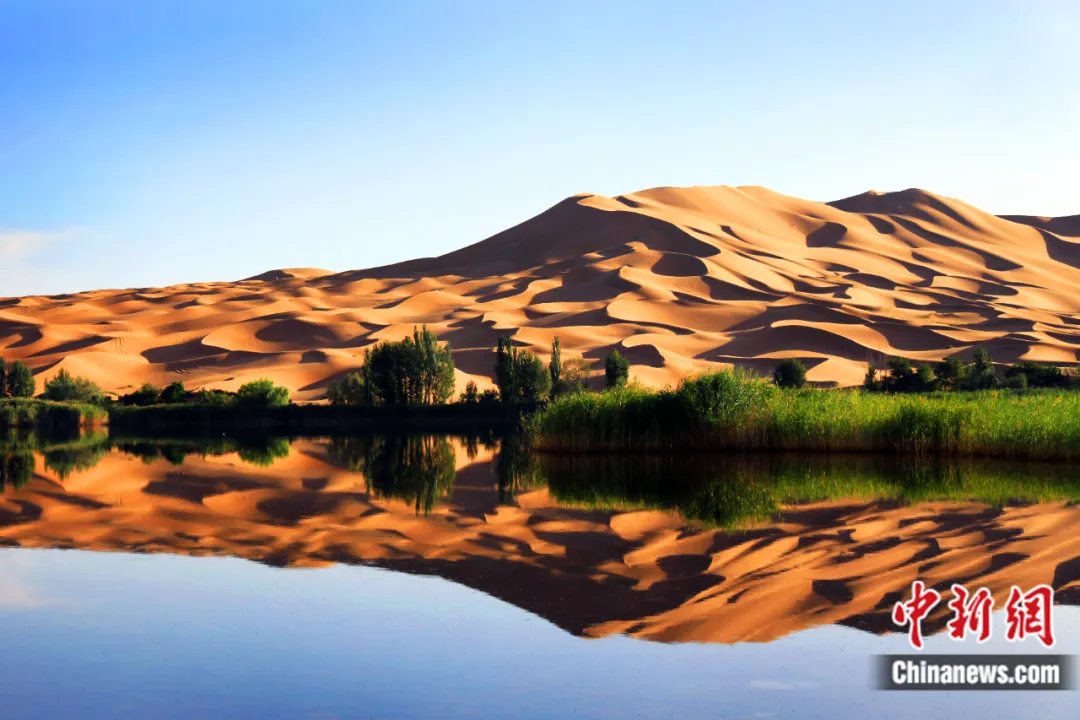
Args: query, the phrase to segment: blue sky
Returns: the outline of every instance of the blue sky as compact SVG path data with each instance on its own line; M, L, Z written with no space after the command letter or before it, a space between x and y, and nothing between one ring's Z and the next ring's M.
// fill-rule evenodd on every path
M361 268L451 251L508 227L579 191L615 194L662 185L757 184L800 197L826 201L863 191L920 187L966 200L992 212L1058 215L1080 213L1080 51L1080 4L1067 0L1018 2L601 2L246 0L0 0L0 296L237 279L277 267Z

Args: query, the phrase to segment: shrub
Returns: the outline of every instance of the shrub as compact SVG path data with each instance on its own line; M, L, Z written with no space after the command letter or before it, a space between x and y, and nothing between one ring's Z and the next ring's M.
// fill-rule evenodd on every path
M974 362L966 368L964 380L962 388L968 390L978 390L994 388L997 384L997 380L993 365L988 353L983 347L976 347L973 356Z
M104 400L104 394L100 387L91 381L81 377L73 377L67 370L62 368L53 379L47 382L45 386L44 399L60 402L75 402L101 404Z
M6 378L5 382L6 388L0 394L7 397L20 398L29 398L34 396L36 389L36 383L30 368L20 361L16 361L6 368Z
M881 390L881 385L878 379L877 370L872 364L868 364L867 370L864 379L863 387L868 391L873 392Z
M284 387L276 385L269 379L260 379L243 384L237 392L236 403L243 406L265 408L283 407L289 404L290 399L288 390Z
M366 404L377 405L418 405L443 404L452 396L455 379L455 369L449 346L441 346L432 332L425 328L414 328L413 337L394 342L386 341L377 343L365 352L365 361L362 373Z
M509 336L501 336L498 340L496 354L495 377L501 399L506 402L534 401L548 396L551 390L551 376L550 371L537 356L526 350L522 350L513 344Z
M588 389L588 383L591 372L591 368L587 360L581 357L571 357L562 363L561 376L557 387L553 387L553 395L557 396L567 394L583 392Z
M605 360L605 367L606 387L610 389L625 386L628 380L629 374L629 361L620 354L617 349L613 349L607 356Z
M475 403L479 401L479 393L477 385L473 380L468 381L464 390L460 395L459 402L466 403Z
M957 358L949 358L937 364L934 369L935 378L939 387L944 390L956 390L960 388L965 381L966 368Z
M121 398L121 403L127 405L134 405L140 407L154 405L159 403L161 399L161 392L153 385L147 382L137 390Z
M1007 389L1020 390L1026 389L1029 387L1028 376L1021 373L1022 374L1007 375L1003 384Z
M187 391L183 383L179 381L174 381L164 388L161 394L160 400L164 403L169 404L177 404L183 402L187 396Z
M362 374L353 372L347 374L343 379L330 382L327 391L327 399L331 405L364 406L372 405L371 397Z
M781 388L793 388L797 389L805 387L807 370L803 363L800 360L793 358L781 360L776 367L773 374L773 378L776 385Z

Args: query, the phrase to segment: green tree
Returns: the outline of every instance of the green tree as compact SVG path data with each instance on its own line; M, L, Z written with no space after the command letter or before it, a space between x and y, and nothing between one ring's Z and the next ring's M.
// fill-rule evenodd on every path
M368 406L372 405L369 391L362 373L348 373L343 379L330 382L327 391L327 398L331 405Z
M478 387L475 381L469 380L460 396L459 401L463 403L475 403L479 401L479 394Z
M0 398L4 398L9 396L7 385L7 370L5 358L0 357Z
M929 364L925 363L920 363L916 371L913 386L914 392L930 392L936 389L937 383L933 370Z
M372 404L395 406L406 405L443 404L452 396L455 382L455 369L450 348L439 344L435 335L425 327L414 329L413 337L394 342L380 342L365 351L365 360L361 378Z
M553 341L552 348L551 357L549 365L550 382L550 392L553 399L560 385L562 371L561 352L560 339L556 336Z
M29 367L20 361L16 361L7 368L6 379L6 397L25 398L33 397L36 391L36 382Z
M551 377L549 371L538 356L528 351L523 351L518 354L516 371L520 395L520 399L526 401L535 401L549 396L551 388Z
M946 390L958 390L963 383L965 372L965 367L957 358L951 357L938 363L933 370L939 387Z
M588 387L588 383L591 372L591 367L586 359L579 357L569 357L563 364L562 375L558 388L553 389L556 395L577 393L585 391Z
M997 379L993 364L988 352L983 347L976 347L973 354L973 363L967 367L965 375L964 389L971 390L979 390L993 388L997 383Z
M134 392L122 398L123 403L142 407L159 404L161 397L161 393L153 384L147 383Z
M185 399L187 395L187 391L183 383L179 381L174 381L164 388L161 394L160 401L166 404L175 404L182 403Z
M872 364L868 364L867 370L864 379L863 385L866 390L871 392L875 392L881 389L877 374L877 369Z
M606 384L607 388L614 388L626 386L629 376L629 361L620 354L617 349L613 349L607 356L605 360L605 368Z
M506 402L516 401L520 395L518 383L517 367L518 361L518 348L513 345L509 336L500 336L498 340L495 373L496 384L501 398Z
M780 361L776 367L773 374L773 378L776 385L781 388L787 388L798 389L805 386L807 370L803 363L799 360L795 358L788 358Z
M101 403L104 399L104 394L100 387L86 378L72 376L66 369L61 369L54 378L46 383L44 394L45 399L60 402Z
M287 388L276 385L270 380L265 378L249 382L241 386L237 392L236 398L237 404L250 407L268 408L283 407L289 404L290 398Z

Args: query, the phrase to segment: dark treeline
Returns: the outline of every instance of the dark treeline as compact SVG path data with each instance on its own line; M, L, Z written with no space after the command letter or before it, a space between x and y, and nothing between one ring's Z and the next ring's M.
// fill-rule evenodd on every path
M972 363L964 363L956 358L949 358L935 364L924 363L914 364L906 358L890 358L887 363L887 372L880 375L875 367L869 366L864 384L866 390L896 393L913 393L943 391L972 391L992 389L998 387L1018 390L1033 388L1080 389L1080 374L1057 367L1029 362L1014 364L1005 371L1003 377L999 377L988 351L978 346L974 351Z

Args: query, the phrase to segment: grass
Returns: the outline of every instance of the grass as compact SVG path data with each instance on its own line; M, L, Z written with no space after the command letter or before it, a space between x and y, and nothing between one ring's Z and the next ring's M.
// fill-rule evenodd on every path
M532 448L545 452L778 451L821 452L883 452L900 454L985 457L1064 461L1080 459L1080 393L1063 390L993 391L915 395L894 395L853 390L781 390L739 370L728 370L687 379L676 389L654 390L627 388L598 394L584 393L561 397L525 421Z
M64 403L28 398L7 398L0 401L0 431L17 429L24 430L34 430L48 434L73 432L82 427L100 425L107 420L107 412L97 405L77 403Z

